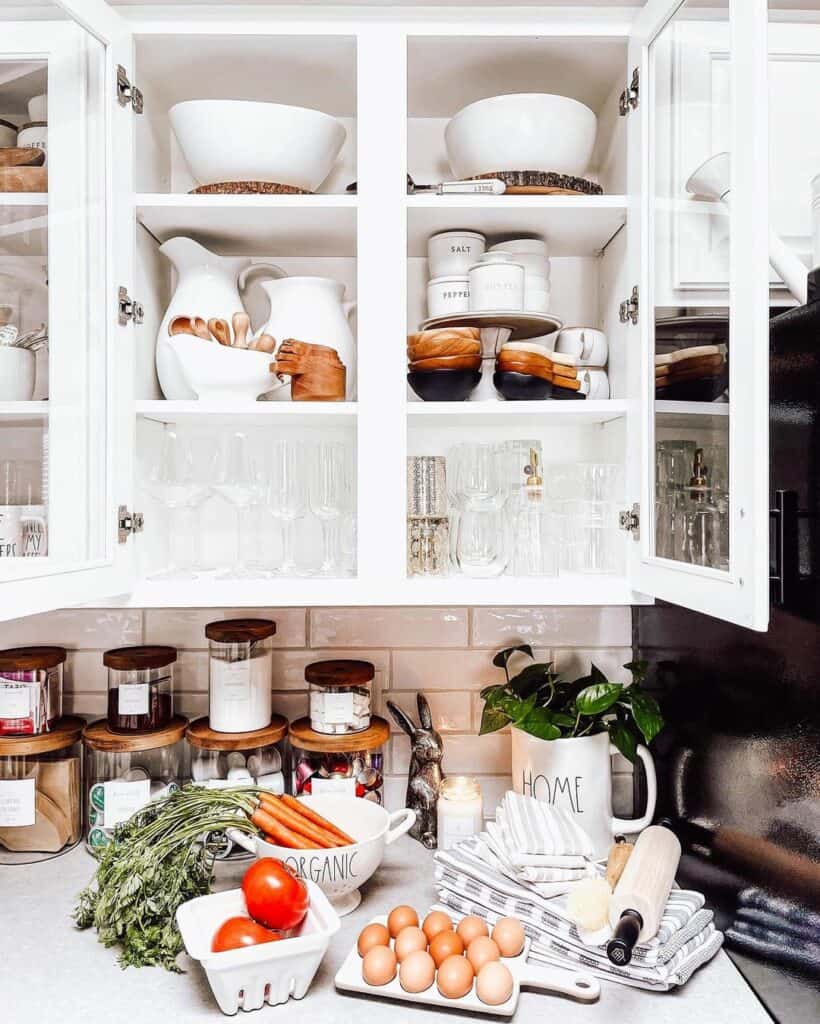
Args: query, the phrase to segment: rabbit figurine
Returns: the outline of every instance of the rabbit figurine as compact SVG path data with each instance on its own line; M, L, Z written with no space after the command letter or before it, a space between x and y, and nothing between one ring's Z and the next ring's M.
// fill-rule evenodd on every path
M402 730L411 738L411 758L406 802L408 807L416 811L416 820L409 833L429 850L437 847L437 804L439 788L443 778L441 763L443 756L443 746L441 736L433 728L430 708L427 700L422 693L417 693L417 701L420 726L416 726L405 712L391 701L387 701L387 706L393 718Z

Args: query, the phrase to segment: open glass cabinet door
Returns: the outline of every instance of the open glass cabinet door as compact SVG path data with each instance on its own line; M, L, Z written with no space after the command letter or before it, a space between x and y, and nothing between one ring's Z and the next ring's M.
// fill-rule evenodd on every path
M131 588L132 545L118 544L117 506L129 502L132 491L132 415L129 328L118 327L116 284L130 273L129 204L117 200L117 191L131 187L116 175L131 174L131 119L117 102L117 68L130 44L122 19L99 0L70 0L34 10L39 20L27 22L23 5L0 20L0 265L0 619L7 619L125 592Z
M767 0L717 0L706 9L690 0L650 0L637 19L630 66L640 68L639 98L630 115L630 263L641 268L636 333L641 338L632 378L638 402L632 427L640 456L633 493L640 493L639 528L633 531L631 574L636 591L758 630L767 629L769 604L768 397L768 179ZM730 286L716 284L709 293L692 285L686 269L707 262L725 266Z

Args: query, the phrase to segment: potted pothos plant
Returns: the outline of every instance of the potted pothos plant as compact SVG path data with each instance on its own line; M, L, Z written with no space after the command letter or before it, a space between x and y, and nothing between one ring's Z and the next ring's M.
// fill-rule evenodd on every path
M479 735L485 735L511 726L513 790L562 807L575 816L593 841L594 855L604 857L615 833L639 831L651 822L655 807L656 789L654 763L647 747L665 725L657 701L641 687L647 671L647 662L632 662L626 665L633 677L630 685L611 681L593 664L589 675L572 681L563 680L550 663L535 663L532 646L525 644L499 651L492 663L504 671L505 681L485 687L481 692L484 703ZM633 763L640 759L644 766L647 782L647 809L640 819L619 819L612 816L611 789L611 754L617 751ZM510 675L510 660L519 653L533 661L515 674Z

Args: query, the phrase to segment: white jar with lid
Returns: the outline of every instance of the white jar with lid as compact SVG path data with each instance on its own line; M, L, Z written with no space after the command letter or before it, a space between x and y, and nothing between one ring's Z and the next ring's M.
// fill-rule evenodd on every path
M428 316L432 318L442 316L448 316L468 312L470 308L470 293L469 280L467 276L447 276L430 279L427 289Z
M465 839L481 832L483 828L483 800L480 786L477 778L466 776L447 776L440 785L437 806L437 845L439 849L448 849Z
M512 254L499 251L491 251L483 254L469 270L470 311L476 312L489 311L522 311L524 307L525 270L522 264L516 262Z
M213 622L206 625L205 634L209 641L209 710L210 728L216 732L233 733L249 732L267 727L272 719L272 654L270 640L277 630L274 621L262 619L236 619Z
M479 232L454 230L437 233L428 239L428 269L430 278L453 276L466 277L470 267L485 250L486 246L485 236Z

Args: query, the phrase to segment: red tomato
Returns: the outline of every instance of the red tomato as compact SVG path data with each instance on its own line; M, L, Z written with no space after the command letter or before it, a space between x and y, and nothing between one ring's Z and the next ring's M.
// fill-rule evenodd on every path
M288 930L297 927L305 917L309 903L308 889L292 868L276 858L266 857L256 861L243 876L242 888L249 914L257 921L269 928Z
M214 953L279 940L281 936L263 927L255 921L246 917L238 916L230 918L223 923L214 935L211 948Z

